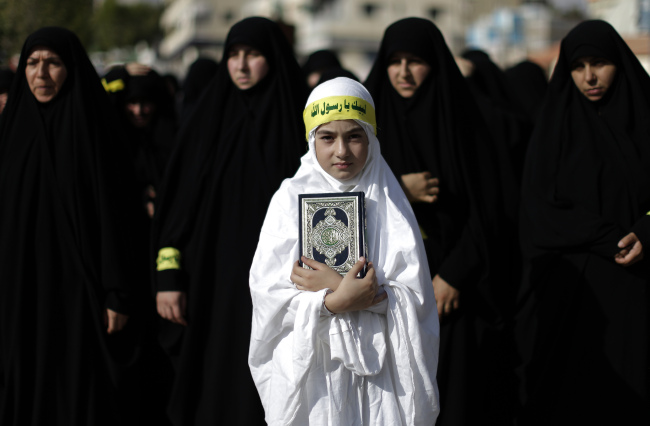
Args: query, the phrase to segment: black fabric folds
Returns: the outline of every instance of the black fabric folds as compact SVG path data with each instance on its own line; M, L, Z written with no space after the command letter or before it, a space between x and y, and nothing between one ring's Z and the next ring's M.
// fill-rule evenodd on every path
M521 424L549 424L560 416L568 423L617 424L648 424L648 288L649 268L646 260L625 268L613 262L619 239L637 228L646 252L648 247L646 214L650 207L650 78L628 46L610 25L602 21L586 21L575 28L563 39L559 58L530 144L523 179L521 225L522 248L525 255L525 283L518 320L518 332L521 345L524 408ZM590 101L576 88L571 75L571 62L582 56L604 57L616 65L616 77L605 96L597 102Z
M311 53L302 67L302 70L306 78L311 72L320 72L334 68L341 68L341 65L337 55L334 51L328 50L321 50Z
M316 85L317 86L329 80L340 77L346 77L354 80L359 82L359 78L350 71L346 69L342 68L330 68L322 73Z
M248 284L249 271L268 204L283 179L293 175L306 148L302 115L307 95L301 72L289 44L278 25L267 19L255 17L243 20L233 26L227 38L222 64L192 116L180 131L178 147L171 159L162 189L162 198L154 222L156 250L173 246L182 252L181 269L156 272L156 290L181 290L187 292L187 328L167 322L162 337L170 353L176 358L178 367L169 410L174 425L213 424L263 424L263 410L247 362L252 312L252 304ZM238 89L231 81L227 67L228 49L238 43L253 46L262 52L270 67L268 74L256 86L244 91Z
M511 167L515 172L519 180L521 176L527 146L533 126L533 121L526 113L514 89L508 81L505 74L490 58L485 52L478 50L468 50L461 55L475 66L471 75L467 77L468 83L499 152L510 157ZM514 192L506 194L511 208L513 212L518 208L519 192L517 186Z
M218 67L217 61L209 58L198 58L189 68L183 86L183 98L181 114L181 122L185 121L186 118L191 116L194 108L201 96L205 91L216 74Z
M0 93L5 93L9 91L12 82L15 74L12 70L8 69L0 69Z
M502 424L509 401L504 401L504 358L499 351L507 317L512 291L506 257L500 255L508 252L502 186L512 184L512 179L502 182L497 167L497 154L475 102L440 32L430 20L409 18L396 22L387 28L375 63L365 83L377 105L377 120L383 155L396 175L427 171L440 180L440 199L432 204L416 203L412 205L425 239L425 245L432 274L437 274L460 291L460 309L442 321L440 362L438 372L441 402L440 425ZM412 98L402 98L392 86L387 75L388 60L392 54L399 51L410 52L425 60L432 68L429 74ZM502 172L506 177L507 164Z
M505 70L507 81L513 89L515 95L524 109L531 122L535 123L541 106L548 87L548 78L543 68L539 65L529 60L525 60Z
M0 269L0 423L4 425L99 425L132 424L136 419L128 415L133 394L118 389L123 382L125 369L133 357L132 323L116 335L107 336L103 317L106 306L118 312L129 312L128 298L132 288L130 243L127 238L130 232L131 207L136 206L128 185L133 173L124 154L123 138L115 131L114 116L99 78L77 37L67 29L49 27L38 30L27 38L0 127L0 254L3 263ZM46 104L39 103L31 93L25 76L26 60L35 46L44 46L56 52L63 60L67 70L67 78L57 96Z

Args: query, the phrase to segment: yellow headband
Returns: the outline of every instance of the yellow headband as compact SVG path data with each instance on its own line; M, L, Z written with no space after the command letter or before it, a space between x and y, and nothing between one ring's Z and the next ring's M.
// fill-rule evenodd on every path
M369 102L361 98L350 96L333 96L318 100L308 105L304 110L303 115L306 131L306 138L308 139L311 130L323 124L333 121L340 120L355 119L363 121L373 126L375 136L377 132L376 125L375 110Z

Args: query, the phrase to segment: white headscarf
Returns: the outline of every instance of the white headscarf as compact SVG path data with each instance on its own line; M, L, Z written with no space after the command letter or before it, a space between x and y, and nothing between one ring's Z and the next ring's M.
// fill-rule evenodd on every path
M434 425L438 412L438 395L436 379L439 339L439 325L431 278L419 229L411 208L399 184L382 157L372 124L356 120L364 128L369 140L368 157L362 171L352 180L339 181L328 174L318 163L314 147L316 127L309 129L309 152L303 156L301 166L293 178L285 180L271 201L250 273L250 285L254 308L249 360L249 364L265 409L267 422L272 425L307 424L351 425L356 424L411 424ZM306 193L349 192L362 190L366 195L368 258L374 265L378 281L388 295L387 308L378 314L375 309L325 316L321 315L324 292L298 291L289 279L294 262L299 259L298 228L298 195ZM334 96L352 96L366 101L374 107L371 96L361 84L346 78L338 78L319 85L311 94L307 104Z

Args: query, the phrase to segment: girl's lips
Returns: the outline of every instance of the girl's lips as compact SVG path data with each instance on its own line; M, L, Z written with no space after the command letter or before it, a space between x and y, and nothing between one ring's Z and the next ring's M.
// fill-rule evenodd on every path
M349 167L352 163L335 163L334 166L340 169L345 169Z

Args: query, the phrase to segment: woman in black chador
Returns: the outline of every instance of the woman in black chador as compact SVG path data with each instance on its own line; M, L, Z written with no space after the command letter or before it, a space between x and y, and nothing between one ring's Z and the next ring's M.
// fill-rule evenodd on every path
M132 283L130 243L125 237L130 231L128 206L135 207L127 182L133 175L123 154L122 138L114 132L114 117L100 80L77 37L63 28L42 28L28 37L23 47L18 68L0 127L0 254L3 263L0 269L0 425L104 425L129 424L136 420L129 409L134 397L118 390L126 366L131 360L132 323L127 325L130 287Z
M507 80L524 111L533 124L536 122L539 112L541 106L548 87L548 77L543 67L529 60L525 60L505 70Z
M522 247L525 257L525 285L518 320L518 335L522 353L523 393L524 403L520 424L648 424L648 289L650 274L646 253L650 243L650 155L650 78L630 49L610 25L602 21L587 21L574 28L562 41L560 54L529 150L524 172L521 225Z
M365 84L375 99L380 140L393 142L382 145L382 152L393 172L400 177L413 208L425 242L441 324L440 362L438 372L441 407L438 425L507 424L510 402L507 397L508 380L505 335L509 298L513 292L507 266L509 237L505 232L506 219L503 215L502 188L515 180L501 181L497 170L497 154L465 81L440 32L430 20L410 18L393 23L386 31L376 61ZM502 168L505 176L507 165Z
M466 78L466 79L491 134L493 141L499 146L499 150L509 154L512 167L516 172L520 179L528 142L532 131L533 123L516 94L514 88L508 80L505 74L491 59L488 54L480 50L468 50L463 53L462 57L474 64ZM515 211L518 206L518 192L512 194L511 206Z
M306 88L290 45L276 24L264 18L248 18L232 26L226 42L224 56L216 76L197 106L193 115L180 131L178 148L172 157L162 189L162 198L154 221L155 245L158 254L156 278L158 313L167 320L161 337L177 365L175 382L168 411L175 425L211 424L262 424L264 414L247 362L251 326L252 306L248 284L250 267L268 204L283 179L293 175L306 148L301 117L306 97Z

